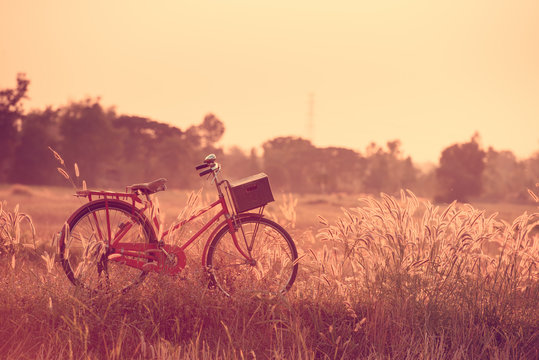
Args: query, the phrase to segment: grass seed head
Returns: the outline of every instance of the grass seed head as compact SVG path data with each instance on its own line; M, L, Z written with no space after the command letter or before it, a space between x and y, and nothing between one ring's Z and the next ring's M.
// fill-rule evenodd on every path
M61 165L65 165L65 163L61 156L60 156L58 152L57 152L49 146L48 148L53 154L56 159Z
M59 167L57 169L60 174L66 179L69 180L70 178L69 174L63 169Z

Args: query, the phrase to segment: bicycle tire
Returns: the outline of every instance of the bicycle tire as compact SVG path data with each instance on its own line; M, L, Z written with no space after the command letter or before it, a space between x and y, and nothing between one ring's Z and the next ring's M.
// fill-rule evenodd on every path
M207 254L206 263L210 278L210 285L218 288L228 296L239 294L267 294L272 295L283 294L289 290L295 281L298 269L298 256L296 246L287 231L278 224L268 219L255 215L238 218L235 232L238 240L238 244L244 253L249 255L252 259L246 259L237 249L227 226L220 230L211 241ZM249 250L247 243L251 243Z
M133 225L122 239L122 242L156 243L157 239L150 221L139 211L130 204L116 199L101 199L87 203L75 211L67 221L67 226L62 229L59 239L59 255L62 266L68 278L75 285L93 291L100 290L125 292L142 281L148 272L134 268L108 259L112 255L106 252L108 248L100 238L108 238L108 229L106 225L106 213L108 208L111 233L111 237L114 238L114 231L120 230L123 225L129 222Z

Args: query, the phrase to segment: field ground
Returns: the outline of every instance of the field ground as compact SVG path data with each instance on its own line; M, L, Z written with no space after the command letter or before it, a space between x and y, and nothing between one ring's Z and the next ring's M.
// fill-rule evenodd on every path
M400 205L384 198L362 203L364 196L275 194L276 200L266 210L291 232L302 257L298 279L288 295L280 299L228 299L209 291L198 273L185 275L182 281L159 277L149 278L138 292L120 296L89 296L76 290L67 279L60 266L40 257L53 252L52 240L70 214L85 201L74 197L72 188L1 185L0 202L5 201L3 210L11 213L17 203L21 212L30 215L35 226L38 249L0 256L0 315L3 319L0 329L0 357L8 359L107 358L167 359L190 358L253 359L257 358L340 359L357 358L380 359L490 359L531 359L539 357L539 282L538 274L539 240L523 230L530 218L520 215L538 213L537 205L474 203L473 209L451 212L456 216L449 222L439 215L448 205L441 205L438 214L421 201L415 216L418 222L424 212L431 214L429 222L421 225L429 234L416 234L404 215L415 203L407 198ZM186 205L189 192L170 189L157 195L168 225ZM483 254L479 243L486 239L504 242L504 252L498 256ZM342 209L365 208L362 222L357 214L345 217ZM497 218L510 224L503 230L487 218L497 211ZM214 190L208 183L201 197L206 202L214 197ZM400 235L418 237L394 243ZM25 241L30 242L26 225L22 223ZM331 227L320 223L319 216L327 220ZM366 245L356 249L358 238Z

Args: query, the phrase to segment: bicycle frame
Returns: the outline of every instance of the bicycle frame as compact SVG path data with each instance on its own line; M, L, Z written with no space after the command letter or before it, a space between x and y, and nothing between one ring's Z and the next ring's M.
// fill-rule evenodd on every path
M274 200L266 173L261 173L232 182L221 178L221 167L214 154L209 154L200 165L195 167L201 177L205 176L216 187L217 199L195 208L190 200L182 213L168 228L163 226L155 193L166 189L166 179L162 178L147 182L130 185L122 192L83 190L76 193L84 203L70 215L58 236L58 249L59 259L68 278L75 286L92 291L120 291L124 293L142 282L149 272L167 275L174 275L183 272L186 277L193 271L197 276L201 271L209 280L208 286L222 291L225 295L262 293L267 294L283 294L290 289L298 273L298 252L290 234L276 222L263 216L266 205ZM202 269L195 259L187 262L187 250L203 236L205 241L196 246L196 256L200 251Z
M178 258L178 263L173 273L180 271L186 263L184 251L222 217L225 219L213 231L207 239L203 250L201 262L204 268L206 264L206 255L211 241L217 232L224 227L228 227L234 244L238 251L248 262L252 257L244 252L240 246L236 234L236 219L249 215L263 215L251 213L247 214L231 215L223 193L220 187L226 180L222 182L217 182L217 176L213 175L219 196L217 200L200 210L189 218L182 221L163 232L156 243L138 243L122 242L122 240L136 222L125 223L114 235L110 225L108 201L109 198L127 202L132 209L133 213L138 212L142 217L148 209L153 209L153 203L149 195L145 195L147 201L143 201L137 193L98 191L78 191L76 196L85 197L91 202L94 196L105 200L106 206L106 236L102 233L98 218L94 213L97 231L97 236L102 240L106 241L108 249L109 260L121 263L128 266L142 270L149 270L161 272L165 269L164 262L169 253L175 254ZM164 240L173 232L205 214L205 213L221 205L221 209L194 234L180 246L167 245ZM158 217L154 215L150 220L154 229L159 229L160 225ZM136 204L144 205L139 208ZM151 264L147 261L156 261Z

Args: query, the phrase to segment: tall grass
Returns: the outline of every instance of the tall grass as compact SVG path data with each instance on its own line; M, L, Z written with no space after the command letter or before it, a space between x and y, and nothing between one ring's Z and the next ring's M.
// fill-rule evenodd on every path
M365 324L372 339L372 344L378 353L393 357L409 356L404 347L396 352L394 347L402 337L427 335L430 343L437 344L450 354L462 353L472 357L487 357L500 355L498 351L522 351L523 356L539 355L539 243L537 236L532 236L532 229L538 225L533 215L523 214L511 224L496 220L496 215L485 217L484 213L468 205L453 203L442 209L427 202L421 202L410 192L402 192L400 200L384 194L380 200L371 198L363 199L364 206L344 211L345 216L332 225L328 224L318 235L327 244L320 257L314 254L327 284L325 290L340 298L353 299L356 304L371 307ZM493 242L501 245L496 253L487 251Z
M7 201L0 201L0 256L11 256L12 266L13 268L15 266L16 254L23 253L27 248L36 249L35 237L36 233L32 219L29 215L19 211L19 204L16 205L12 211L7 210Z
M411 192L403 192L400 198L384 195L380 198L363 198L358 208L346 209L336 222L322 220L322 227L317 233L294 227L296 199L289 195L273 216L289 226L300 251L300 275L288 295L278 298L228 298L208 287L204 271L190 271L175 277L151 275L139 288L126 294L88 294L73 287L49 253L21 260L14 269L6 257L0 258L0 339L0 357L7 359L179 359L473 359L531 359L539 357L539 319L537 313L539 295L538 240L534 232L535 215L523 214L511 223L500 221L468 205L453 203L446 207L438 207L417 199ZM194 212L186 209L178 221ZM187 203L195 207L194 197Z

